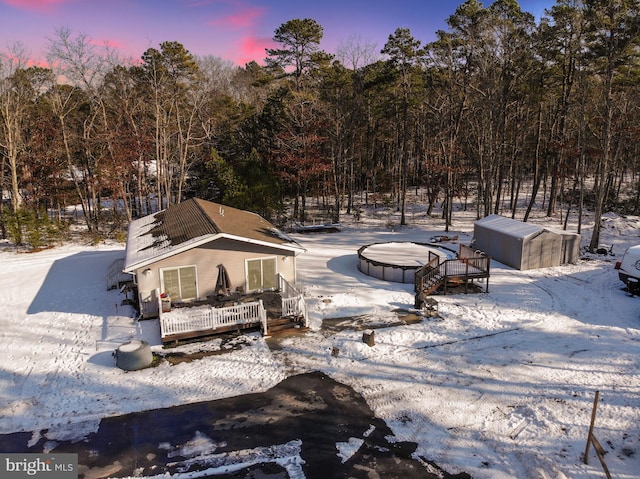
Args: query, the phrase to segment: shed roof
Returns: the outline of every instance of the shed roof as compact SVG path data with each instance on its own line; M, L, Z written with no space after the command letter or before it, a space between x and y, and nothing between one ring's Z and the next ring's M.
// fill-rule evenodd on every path
M523 239L537 235L545 229L540 226L527 223L505 217L497 214L493 214L476 221L475 224L493 231L501 232L513 237Z
M170 206L166 209L133 221L129 226L126 249L124 271L129 272L159 260L220 238L226 238L248 243L259 244L290 251L297 255L305 250L300 245L258 214L195 198Z

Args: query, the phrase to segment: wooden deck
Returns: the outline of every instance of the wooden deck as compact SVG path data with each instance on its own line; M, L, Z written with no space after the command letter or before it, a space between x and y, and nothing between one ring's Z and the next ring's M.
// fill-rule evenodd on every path
M490 257L461 244L458 258L441 261L438 255L430 255L428 263L415 273L415 308L422 308L428 296L440 290L446 295L449 285L464 285L464 292L468 293L468 286L477 280L486 279L485 293L488 289L490 273Z
M172 304L171 311L159 313L161 336L163 344L177 343L181 341L196 339L206 339L220 334L248 330L260 330L263 334L268 336L292 329L301 330L307 329L307 318L306 305L302 295L283 279L279 278L279 290L249 294L236 293L211 297L204 301Z
M257 301L228 307L220 308L209 306L198 306L178 308L173 307L171 311L160 313L160 321L161 335L163 343L214 335L233 330L239 330L258 327L266 330L266 312L261 302Z

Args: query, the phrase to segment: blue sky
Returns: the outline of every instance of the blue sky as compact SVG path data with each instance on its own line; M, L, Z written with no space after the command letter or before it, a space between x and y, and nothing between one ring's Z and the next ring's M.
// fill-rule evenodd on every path
M20 42L27 47L35 61L44 62L48 39L54 37L56 29L64 27L85 35L98 45L109 44L124 57L139 58L148 47L157 48L162 41L179 41L192 53L199 56L212 55L242 65L252 60L263 62L265 48L273 46L271 42L275 30L286 21L297 18L312 18L324 28L324 37L320 47L333 54L337 46L352 36L358 36L362 41L377 45L379 51L397 28L410 28L413 37L425 43L434 40L437 29L447 29L446 20L463 0L325 0L321 1L287 0L0 0L0 50L6 50L8 45ZM554 4L555 0L520 0L521 8L539 17ZM492 2L483 2L486 7Z

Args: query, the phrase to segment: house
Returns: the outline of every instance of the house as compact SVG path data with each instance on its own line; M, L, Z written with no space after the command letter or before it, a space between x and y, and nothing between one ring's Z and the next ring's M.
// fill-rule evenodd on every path
M305 250L297 243L259 215L227 206L199 199L189 199L166 209L133 221L129 226L123 271L133 275L137 289L138 299L143 317L155 317L160 313L160 296L167 296L173 304L187 304L205 300L216 295L240 292L245 293L277 289L279 277L290 283L296 283L296 257Z
M579 258L580 235L519 221L494 214L481 219L474 223L474 248L481 250L495 260L512 267L522 270L550 267L570 263L576 263Z

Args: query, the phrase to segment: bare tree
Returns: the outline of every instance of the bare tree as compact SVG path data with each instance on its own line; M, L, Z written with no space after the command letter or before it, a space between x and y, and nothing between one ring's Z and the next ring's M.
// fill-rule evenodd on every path
M23 147L23 131L24 125L29 115L29 106L34 98L34 89L32 84L29 80L29 75L26 71L29 53L22 44L16 43L0 55L0 147L4 152L2 159L8 161L10 176L8 189L11 195L11 203L13 212L17 211L21 203L18 176L18 160L20 152ZM4 179L0 184L4 187L5 183ZM1 171L6 171L3 164Z
M336 50L336 57L347 69L356 70L376 62L381 58L379 51L378 45L370 41L363 40L361 34L353 34L345 40L340 42Z
M206 100L205 89L201 87L202 77L195 57L178 42L163 42L158 50L150 47L143 55L143 70L147 92L150 102L150 112L155 124L155 155L158 208L180 201L191 150L202 140L202 134L195 129L202 124L196 121L198 111Z
M598 248L604 204L610 182L608 180L611 173L611 165L614 155L615 117L619 112L618 100L621 92L616 90L617 76L627 69L625 65L638 62L638 46L640 42L640 3L636 0L588 0L586 13L589 24L588 46L596 67L596 73L602 80L602 105L600 127L597 136L601 153L597 162L595 197L594 227L588 250L593 252Z
M102 179L100 173L114 164L114 146L109 135L110 125L103 93L104 78L111 63L119 61L107 44L101 52L84 33L75 34L68 28L59 28L49 40L49 48L47 57L56 77L56 84L65 84L72 89L56 88L56 110L62 126L69 127L68 123L61 120L72 111L65 108L72 105L76 108L84 104L80 147L81 155L71 155L71 149L67 147L68 163L83 205L83 211L91 230L98 231L100 223ZM126 197L123 202L128 217L131 217ZM69 147L69 132L63 132L66 146ZM95 147L99 135L102 147ZM84 95L79 95L76 89L82 91ZM106 165L101 164L106 160Z

